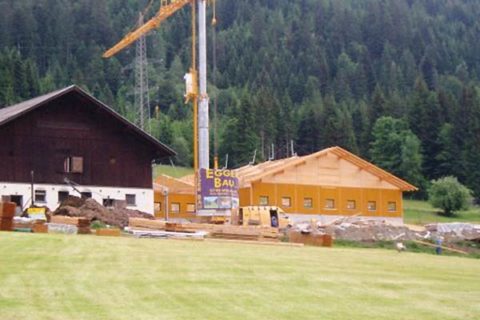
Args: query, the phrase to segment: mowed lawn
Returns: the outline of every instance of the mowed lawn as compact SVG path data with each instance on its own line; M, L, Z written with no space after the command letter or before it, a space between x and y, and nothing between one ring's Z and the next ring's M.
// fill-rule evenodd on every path
M408 253L398 253L392 250L299 247L278 247L243 244L145 239L26 234L2 232L0 238L0 319L129 319L391 319L480 319L480 262L475 259Z
M168 165L156 165L153 167L152 174L154 179L160 175L161 174L162 174L178 178L184 177L184 176L193 174L194 172L193 168L180 167Z
M405 223L422 225L424 224L442 222L465 222L480 223L480 208L477 206L472 206L469 210L457 212L453 217L447 217L437 214L441 210L432 207L427 201L411 200L404 200L404 219Z

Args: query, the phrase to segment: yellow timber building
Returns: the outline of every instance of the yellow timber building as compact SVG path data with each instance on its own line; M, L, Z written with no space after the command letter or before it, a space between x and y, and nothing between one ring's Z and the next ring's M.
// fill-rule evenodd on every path
M359 215L399 223L403 223L403 192L417 191L416 187L339 147L332 147L306 156L289 158L273 161L267 161L260 164L244 166L235 170L239 179L240 191L239 189L240 206L279 206L294 220L308 220L313 218L325 222L343 216ZM169 218L181 218L190 219L195 218L195 200L193 175L178 179L160 175L155 181L155 208L157 217L165 217L166 209L169 208ZM168 188L168 200L165 196L165 188Z

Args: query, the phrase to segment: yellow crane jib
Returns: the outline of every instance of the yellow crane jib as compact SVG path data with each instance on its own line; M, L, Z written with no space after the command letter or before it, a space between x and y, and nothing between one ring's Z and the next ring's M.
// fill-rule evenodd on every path
M109 58L116 54L134 42L142 36L154 29L158 27L160 23L172 15L177 11L186 5L193 2L195 0L162 0L160 9L154 17L149 20L143 25L128 34L120 41L115 45L104 53L103 56L105 58Z

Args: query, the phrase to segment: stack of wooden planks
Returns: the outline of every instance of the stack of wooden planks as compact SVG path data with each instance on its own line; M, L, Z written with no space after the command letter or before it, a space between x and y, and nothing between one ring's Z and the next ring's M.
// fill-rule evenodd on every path
M41 233L47 233L48 231L48 226L44 220L36 220L31 218L21 217L15 217L13 221L13 230L16 231L28 232Z
M274 228L267 227L245 226L240 226L224 225L210 233L211 237L224 239L235 240L265 241L279 241L278 238L279 236L278 229Z
M56 215L51 217L50 223L54 224L63 225L72 225L77 227L78 229L77 233L80 234L89 234L91 233L90 226L90 221L88 218L78 217L72 217L66 216Z
M13 229L13 218L15 214L16 204L11 202L0 202L0 231L12 231Z
M274 228L257 226L242 226L211 224L189 223L180 223L168 222L161 220L151 220L135 218L129 218L129 227L138 230L164 230L168 232L189 233L194 233L200 231L204 231L208 232L210 237L215 238L238 240L263 241L278 241L279 235L278 229Z
M96 231L96 235L99 236L104 236L117 237L121 236L121 230L117 228L104 228L100 229L97 229Z

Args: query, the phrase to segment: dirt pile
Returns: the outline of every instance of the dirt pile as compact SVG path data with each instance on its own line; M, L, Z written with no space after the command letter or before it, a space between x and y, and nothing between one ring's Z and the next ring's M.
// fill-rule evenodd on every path
M112 208L106 208L93 199L83 199L78 197L70 196L62 202L62 203L57 210L54 211L53 215L59 215L75 217L85 217L91 221L98 220L106 224L123 228L128 226L129 218L138 218L153 219L153 215L136 210Z

